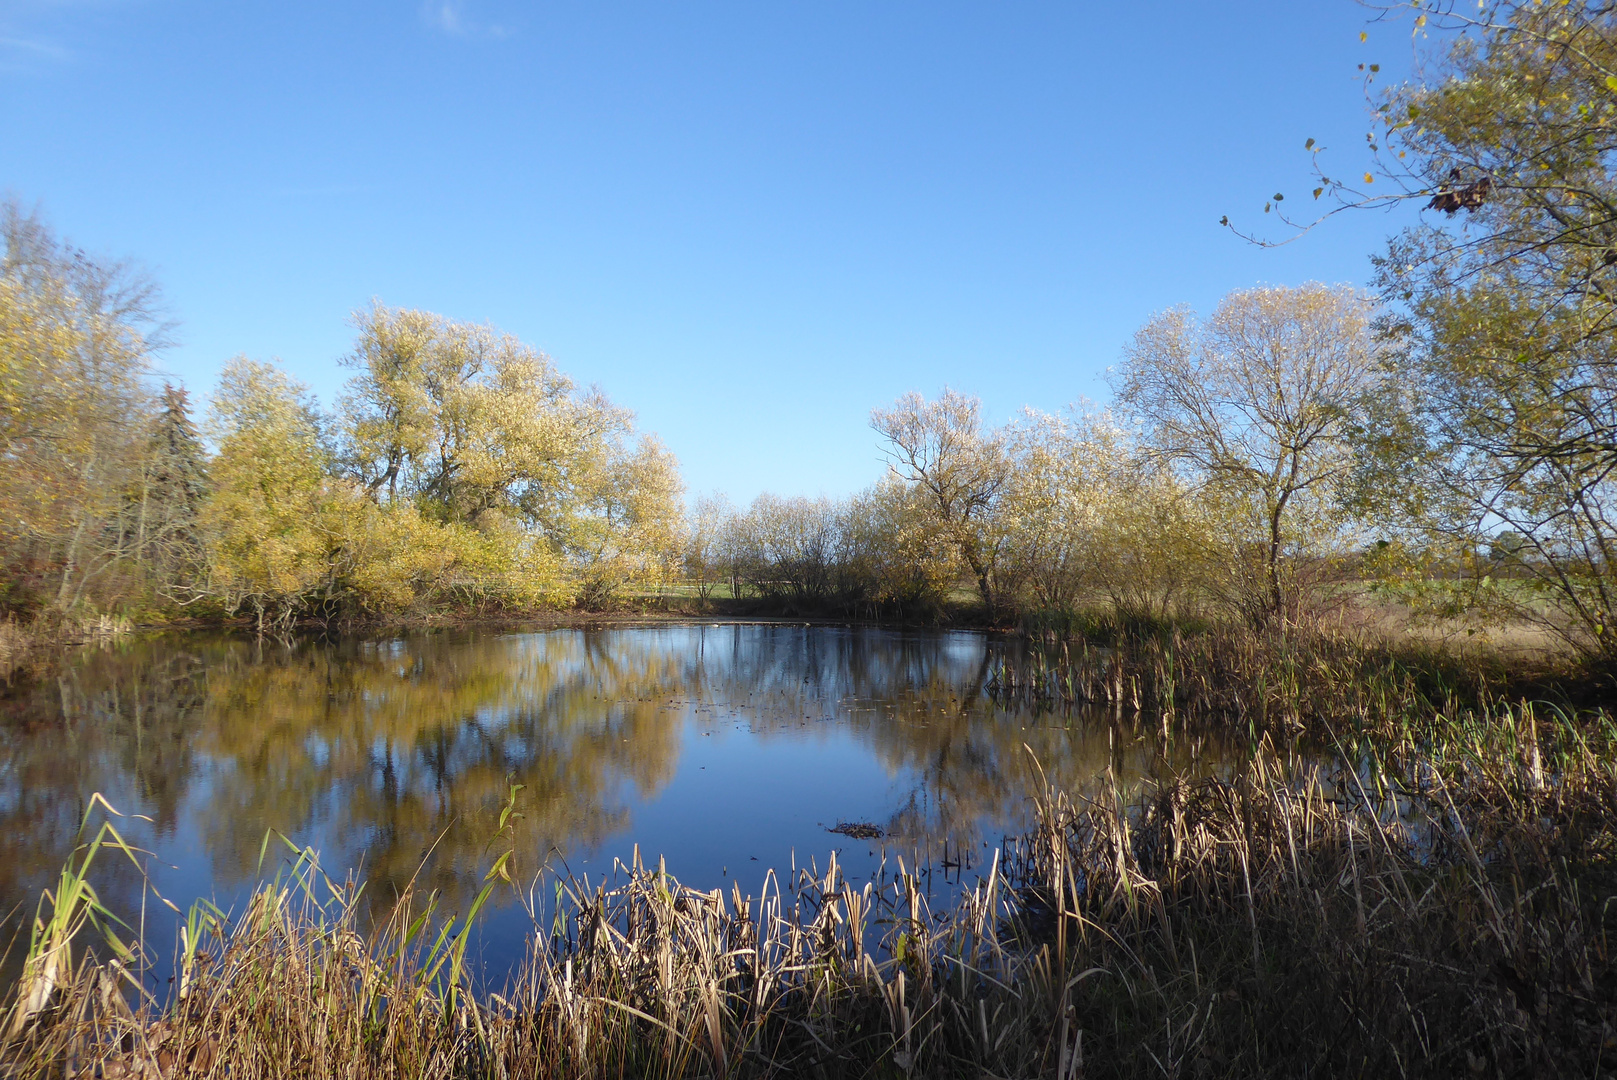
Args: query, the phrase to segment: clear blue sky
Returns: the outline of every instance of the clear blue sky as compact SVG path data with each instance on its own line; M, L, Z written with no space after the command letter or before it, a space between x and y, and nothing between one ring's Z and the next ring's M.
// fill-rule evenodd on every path
M1183 301L1206 311L1230 288L1310 280L1368 282L1368 256L1402 220L1377 213L1346 217L1282 250L1257 250L1217 226L1221 214L1255 225L1274 190L1307 200L1307 136L1330 145L1335 169L1362 172L1367 121L1356 65L1408 66L1408 26L1370 27L1352 0L1160 0L1130 3L670 2L202 2L198 0L0 0L0 189L41 207L59 232L97 253L140 259L162 283L181 332L163 365L200 394L232 354L278 359L330 403L341 385L350 311L374 298L498 326L545 350L581 384L598 383L675 450L692 492L842 494L870 484L882 471L867 413L904 392L952 386L981 394L992 418L1108 396L1104 373L1134 329L1154 311Z

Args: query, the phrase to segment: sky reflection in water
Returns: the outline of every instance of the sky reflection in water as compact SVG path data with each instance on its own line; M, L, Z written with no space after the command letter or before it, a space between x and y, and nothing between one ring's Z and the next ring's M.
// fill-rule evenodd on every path
M1103 718L1000 709L981 692L991 658L1004 644L979 633L912 633L850 628L723 624L508 633L460 631L281 648L222 636L159 637L77 657L56 680L11 689L0 725L0 895L17 929L65 859L90 792L101 791L122 811L153 819L131 823L130 838L152 849L156 888L181 906L207 895L229 910L259 878L259 858L268 829L317 849L334 879L354 870L367 878L371 904L384 907L413 876L455 907L469 902L497 850L489 848L509 782L520 783L515 868L530 877L542 864L598 879L635 848L693 887L758 890L768 869L823 862L834 848L849 878L859 880L899 855L911 866L967 856L965 876L1001 837L1027 827L1033 755L1053 781L1082 791L1112 766L1126 786L1135 783L1156 750L1149 742L1120 737ZM505 965L530 923L509 905L489 917L482 947L491 969ZM106 858L93 879L114 904L138 914L138 876ZM826 831L840 822L872 822L888 834L884 841L857 841ZM273 847L265 873L284 865Z

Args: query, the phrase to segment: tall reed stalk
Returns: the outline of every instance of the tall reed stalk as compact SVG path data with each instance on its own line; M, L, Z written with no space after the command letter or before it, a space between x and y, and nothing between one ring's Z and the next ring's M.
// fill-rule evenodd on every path
M821 1076L1099 1077L1600 1075L1617 1048L1617 969L1608 946L1617 846L1617 774L1605 715L1491 700L1455 713L1440 744L1389 742L1379 749L1344 737L1326 754L1259 734L1249 760L1213 775L1179 775L1161 760L1151 782L1127 792L1112 777L1087 798L1044 784L1036 797L1036 828L995 854L986 873L937 911L912 866L879 883L850 883L836 863L764 880L757 895L693 889L636 856L614 882L542 878L520 892L533 921L524 964L499 991L472 993L464 945L471 919L447 919L433 899L408 889L385 919L365 922L356 881L332 882L307 851L232 918L195 908L182 933L177 990L163 1001L132 995L120 975L131 951L44 967L96 907L91 893L58 888L44 907L24 983L13 994L3 1076L686 1077ZM476 907L507 889L509 858L499 856ZM1196 676L1177 649L1172 676L1180 685ZM70 869L87 875L93 848Z

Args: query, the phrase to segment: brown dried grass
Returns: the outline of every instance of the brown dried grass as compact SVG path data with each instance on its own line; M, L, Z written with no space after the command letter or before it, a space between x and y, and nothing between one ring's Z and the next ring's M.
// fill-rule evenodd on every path
M428 1077L1097 1076L1596 1075L1617 1047L1617 975L1607 942L1617 815L1613 728L1606 716L1497 704L1451 720L1441 746L1359 742L1322 756L1260 738L1245 766L1197 779L1167 771L1132 798L1114 784L1093 800L1046 788L1038 799L1039 822L947 911L931 912L911 867L882 886L853 887L832 864L747 896L687 889L659 866L630 865L619 887L551 880L526 892L535 931L522 973L497 993L474 994L455 947L461 932L432 916L432 899L408 893L381 926L364 927L355 884L329 882L306 852L291 878L263 887L235 920L195 910L181 943L177 991L164 1002L135 993L129 966L89 957L66 973L0 1053L4 1076Z

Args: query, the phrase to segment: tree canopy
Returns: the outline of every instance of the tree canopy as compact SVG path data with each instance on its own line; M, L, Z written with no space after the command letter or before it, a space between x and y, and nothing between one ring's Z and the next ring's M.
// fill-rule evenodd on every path
M1485 598L1558 631L1581 648L1617 656L1611 570L1617 549L1617 366L1617 181L1611 170L1617 146L1617 8L1587 0L1556 4L1501 0L1468 12L1425 4L1430 25L1448 30L1431 54L1432 77L1388 90L1378 108L1385 127L1384 172L1416 197L1433 192L1422 222L1398 235L1377 262L1381 287L1394 312L1384 329L1393 346L1396 392L1381 414L1390 471L1415 481L1401 485L1400 511L1486 560L1491 537L1507 531L1523 538L1510 570L1529 587L1485 591ZM1443 196L1463 187L1475 193L1466 205ZM1477 580L1495 582L1484 564Z

